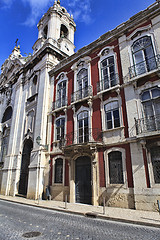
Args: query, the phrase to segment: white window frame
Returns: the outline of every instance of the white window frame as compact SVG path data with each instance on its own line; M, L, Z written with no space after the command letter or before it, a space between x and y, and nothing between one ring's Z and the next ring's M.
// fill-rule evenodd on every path
M88 111L88 126L89 132L91 128L92 130L92 114L91 109L83 106L81 106L79 110L74 114L74 120L75 126L74 124L75 129L74 140L74 144L77 144L78 142L78 137L77 139L78 131L78 117L79 113L83 112L84 111ZM90 132L89 134L89 142L91 139L92 134Z
M110 98L103 102L101 102L101 106L102 120L102 131L106 132L108 131L115 130L115 131L120 128L124 126L122 126L123 121L122 116L122 104L120 96L116 97L118 98ZM119 106L119 114L120 126L115 128L107 129L106 126L106 122L105 109L105 105L110 103L115 101L116 101L117 101Z
M58 85L62 82L66 81L66 104L65 105L60 107L61 108L66 106L67 104L68 90L68 80L67 73L66 72L62 72L59 74L58 75L56 79L57 80L56 87L56 94L55 92L56 96L56 98L55 98L57 103L58 99L59 101L58 94ZM61 99L61 106L62 104L62 97Z
M104 152L105 163L105 167L106 183L106 187L116 187L123 186L123 188L128 188L127 176L126 163L126 150L122 148L116 147L114 147L109 149ZM109 153L114 152L116 151L121 152L122 156L122 161L123 173L123 177L124 183L122 184L110 184L109 171Z
M102 81L101 68L101 62L104 60L110 58L108 57L112 57L114 58L114 62L115 76L118 72L117 59L117 55L114 51L114 46L107 46L105 47L100 51L98 55L100 58L98 62L99 76L99 81L102 82L103 80ZM118 82L115 86L111 87L110 87L104 90L106 91L112 88L115 88L118 84L119 86L119 80Z
M144 37L146 36L151 37L152 47L153 45L153 50L155 54L156 57L157 53L155 42L155 39L153 30L150 29L150 27L147 26L147 29L146 27L144 32L143 28L138 28L134 33L134 35L130 35L127 39L129 44L128 51L130 60L130 64L131 68L134 64L134 62L132 52L132 47L133 43L139 39ZM139 36L133 37L131 36L134 36L137 32L141 32L137 35ZM149 32L149 29L151 30ZM146 32L147 30L148 32Z
M152 82L147 82L143 85L140 87L135 89L135 93L137 98L137 118L142 118L144 117L143 106L141 100L141 96L143 92L153 88L160 87L159 84L159 80Z
M52 170L53 168L52 173L52 177L53 175L52 180L52 185L57 185L64 186L65 180L65 160L64 156L60 155L58 155L52 159ZM55 163L57 159L59 159L60 157L63 161L63 172L62 183L55 183Z
M57 118L55 118L54 125L54 142L58 142L60 140L57 140L57 130L56 121L58 121L58 120L63 118L65 120L64 133L64 137L66 133L66 123L67 123L66 119L66 115L61 115Z
M88 86L91 86L91 66L90 64L91 58L87 56L83 58L82 58L77 62L73 65L72 66L71 68L74 72L74 92L78 91L79 90L78 87L77 79L77 75L83 68L88 70Z

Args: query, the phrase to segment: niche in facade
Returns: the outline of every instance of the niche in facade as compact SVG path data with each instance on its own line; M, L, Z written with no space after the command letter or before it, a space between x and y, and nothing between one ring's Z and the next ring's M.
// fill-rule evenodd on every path
M3 123L9 120L10 118L11 120L12 114L12 108L10 105L5 111L3 115L2 122Z

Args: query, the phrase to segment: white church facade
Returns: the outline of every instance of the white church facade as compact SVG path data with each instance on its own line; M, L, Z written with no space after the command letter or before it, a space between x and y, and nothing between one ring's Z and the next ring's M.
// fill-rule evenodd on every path
M46 199L46 186L50 189L51 199L64 201L66 194L69 202L86 204L101 205L105 196L107 206L115 206L136 209L157 210L157 200L160 200L160 54L160 7L157 1L146 9L137 14L111 31L107 32L94 42L74 53L74 36L76 25L72 17L65 8L60 5L60 1L55 1L54 5L50 7L38 23L38 39L33 46L33 56L24 57L20 54L20 46L15 46L11 54L1 67L0 84L0 194L24 196L31 199Z

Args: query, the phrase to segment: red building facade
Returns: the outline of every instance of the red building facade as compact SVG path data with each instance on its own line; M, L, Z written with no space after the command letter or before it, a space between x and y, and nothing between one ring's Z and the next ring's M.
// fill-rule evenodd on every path
M160 45L159 36L160 10L157 2L145 10L134 16L127 21L113 30L101 36L98 40L83 48L73 55L63 60L50 71L53 93L53 104L51 114L52 115L50 160L50 182L52 198L64 201L66 195L68 196L68 200L73 203L77 202L96 205L101 205L105 196L107 206L113 206L142 209L150 208L155 210L156 206L156 202L159 197L157 191L160 181L160 176L159 171L160 167L159 122L160 101L159 74L159 51Z

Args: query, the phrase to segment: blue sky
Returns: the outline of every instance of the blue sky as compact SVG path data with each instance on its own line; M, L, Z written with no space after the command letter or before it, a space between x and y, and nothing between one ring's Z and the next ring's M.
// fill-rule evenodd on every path
M118 25L127 20L132 16L142 10L143 10L156 1L152 0L61 0L61 4L72 14L77 25L77 29L75 35L75 41L76 51L80 48L90 43L106 32L114 28ZM19 39L18 43L20 43L22 55L32 53L32 47L34 43L37 39L38 31L36 26L42 16L54 2L54 0L0 0L0 67L5 60L11 53L15 45L15 42L17 38Z

